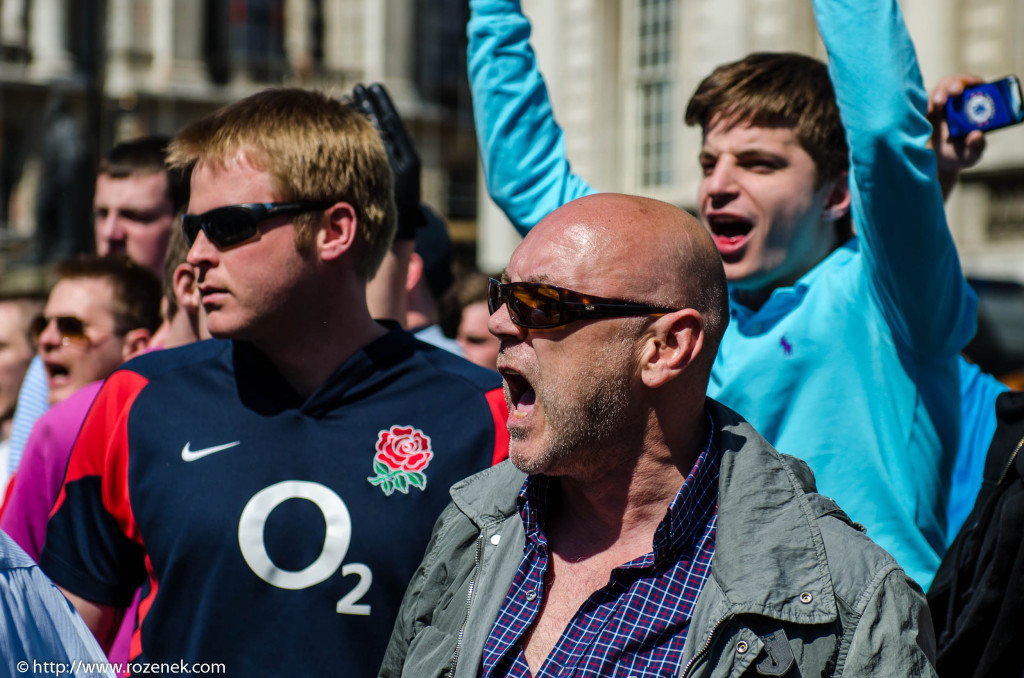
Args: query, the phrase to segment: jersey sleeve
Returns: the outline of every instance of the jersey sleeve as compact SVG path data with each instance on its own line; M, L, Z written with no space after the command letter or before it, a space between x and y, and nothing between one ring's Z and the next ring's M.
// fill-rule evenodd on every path
M519 0L470 0L471 15L468 25L468 65L476 128L486 184L490 195L520 233L524 234L552 210L576 198L596 192L586 181L572 173L567 156L564 135L555 120L545 83L538 69L535 55L529 43L531 25L522 13Z
M507 422L509 414L508 407L503 388L500 387L487 392L485 396L494 422L495 438L492 465L496 465L508 458L509 452L510 436L507 426Z
M945 359L959 351L974 333L976 297L963 278L955 246L947 224L932 151L928 146L932 128L925 116L927 99L914 50L896 0L814 0L814 9L820 33L828 51L829 68L850 149L851 209L872 293L897 338L918 360Z
M146 384L145 378L131 371L118 371L111 376L100 391L84 422L72 449L62 486L52 509L40 564L53 581L73 593L93 602L120 608L130 604L135 591L145 578L145 551L132 512L128 482L128 419L133 402Z

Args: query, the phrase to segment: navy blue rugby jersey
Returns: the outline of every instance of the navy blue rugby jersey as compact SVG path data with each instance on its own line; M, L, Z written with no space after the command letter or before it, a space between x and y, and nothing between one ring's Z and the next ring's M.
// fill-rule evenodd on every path
M435 519L449 500L450 485L508 455L507 408L497 374L417 340L403 330L393 330L354 355L315 393L303 402L263 355L245 342L211 341L141 356L114 373L100 391L73 448L64 483L50 519L41 565L52 580L81 597L105 605L126 607L139 586L143 593L130 656L141 662L224 662L229 675L376 675L404 590L423 554Z

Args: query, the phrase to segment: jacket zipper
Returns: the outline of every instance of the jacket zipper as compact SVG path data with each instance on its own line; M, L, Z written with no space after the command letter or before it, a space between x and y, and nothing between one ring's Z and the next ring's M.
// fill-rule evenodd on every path
M725 618L723 618L718 620L711 630L706 639L704 644L696 654L688 661L680 675L679 678L686 678L692 665L698 660L702 658L709 648L713 637L718 628L725 622Z
M475 562L473 575L469 581L466 604L466 611L463 623L459 631L457 639L457 644L451 662L448 673L450 678L454 678L458 660L462 647L470 613L471 606L475 585L475 581L480 568L482 545L483 547L483 535L482 532L477 541L477 545L475 553Z
M997 486L1001 485L1005 479L1008 472L1013 465L1018 454L1024 444L1024 437L1018 442L1018 443L1015 449L999 477L997 482Z

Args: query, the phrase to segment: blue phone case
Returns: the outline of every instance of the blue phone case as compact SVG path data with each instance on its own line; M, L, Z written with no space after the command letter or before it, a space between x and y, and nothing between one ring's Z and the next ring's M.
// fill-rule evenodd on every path
M1010 76L1001 80L966 88L963 94L949 99L946 105L946 115L951 138L963 137L975 129L985 132L1015 124L1024 121L1024 110L1022 106L1020 85L1016 77Z

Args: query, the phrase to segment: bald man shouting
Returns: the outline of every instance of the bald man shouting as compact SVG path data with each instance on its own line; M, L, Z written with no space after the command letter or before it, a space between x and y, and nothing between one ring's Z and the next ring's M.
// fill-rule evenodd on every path
M489 328L502 342L498 359L509 407L510 461L455 484L423 562L407 592L381 671L381 676L599 676L852 675L933 675L931 626L921 592L887 553L860 532L832 501L818 494L806 464L778 453L739 415L705 396L711 365L729 317L724 269L712 239L693 216L666 203L632 196L597 194L569 203L542 220L516 249L501 281L490 281Z

